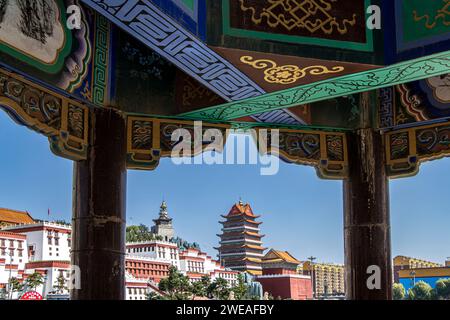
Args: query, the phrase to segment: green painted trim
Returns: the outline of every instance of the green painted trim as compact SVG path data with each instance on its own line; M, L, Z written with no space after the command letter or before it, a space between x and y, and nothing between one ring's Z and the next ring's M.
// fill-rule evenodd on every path
M361 43L345 41L334 40L312 37L287 35L248 30L233 28L231 27L229 18L230 12L229 0L222 0L222 9L223 11L222 16L223 28L224 34L236 37L244 37L285 42L291 43L304 44L337 48L343 49L342 48L359 51L372 52L374 51L373 35L373 31L366 28L366 43ZM371 5L371 0L365 0L365 8ZM366 21L369 16L366 11Z
M87 20L86 19L85 14L82 13L82 20L85 26L86 30L86 34L84 38L85 39L87 48L86 55L83 60L83 64L82 68L83 72L78 73L78 77L74 81L70 82L69 86L66 89L67 91L72 92L79 87L82 83L82 81L88 72L89 67L89 63L91 59L92 50L91 43L89 37L89 32L91 32L89 29L89 25Z
M240 128L249 129L254 128L281 129L304 130L322 131L331 132L339 132L343 133L348 132L352 132L354 129L344 128L322 126L302 125L292 125L272 123L251 122L239 121L209 121L208 123L222 124L226 124L231 125L232 128L237 129L242 129ZM166 116L153 114L131 113L126 113L126 116L146 117L154 119L159 119L178 120L182 121L191 120L181 116Z
M280 91L262 95L257 97L206 108L186 113L179 115L185 118L190 119L209 121L230 121L241 117L268 112L274 110L293 107L343 96L370 91L382 88L388 87L450 73L450 51L444 52L400 63L382 68L329 79Z
M62 49L57 55L56 61L52 64L47 64L40 61L32 57L25 53L21 52L7 44L2 42L0 44L0 50L22 61L43 71L47 73L54 74L58 73L63 67L65 62L65 58L69 55L72 49L72 35L71 31L67 29L67 18L65 14L65 6L62 0L57 0L60 16L60 21L62 25L64 31L65 37L65 41L64 45Z
M195 0L182 0L183 4L192 11L196 10L195 9Z

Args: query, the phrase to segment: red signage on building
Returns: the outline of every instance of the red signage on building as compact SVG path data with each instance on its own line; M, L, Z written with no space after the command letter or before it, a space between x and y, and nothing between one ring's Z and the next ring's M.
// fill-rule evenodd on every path
M37 292L35 291L28 291L30 292L26 292L20 299L21 300L43 300L43 296Z

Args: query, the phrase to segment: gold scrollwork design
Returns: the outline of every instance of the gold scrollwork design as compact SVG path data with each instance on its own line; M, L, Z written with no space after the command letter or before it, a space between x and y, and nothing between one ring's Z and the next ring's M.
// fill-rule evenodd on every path
M297 28L301 29L305 29L311 33L314 33L320 30L326 34L332 34L335 29L342 35L348 33L348 26L355 26L357 21L357 15L353 14L351 19L343 19L340 24L335 17L331 14L333 7L331 3L324 0L319 1L309 0L268 0L266 5L262 10L258 10L255 6L247 5L245 0L240 0L240 7L243 12L250 11L252 14L252 22L257 25L261 24L265 17L268 27L275 28L280 26L284 28L289 32Z
M305 77L308 75L316 76L325 74L338 73L342 72L345 68L342 66L335 66L330 69L326 66L318 65L309 66L302 68L295 65L286 65L280 66L274 61L267 59L254 60L254 58L250 56L242 56L240 60L243 63L251 66L256 69L265 69L264 73L265 75L264 79L267 83L286 85L292 84Z
M450 21L446 20L450 17L450 0L444 0L444 4L442 8L437 10L436 13L433 18L428 14L426 14L419 16L416 10L413 11L413 17L415 22L419 22L420 21L425 20L425 27L430 30L435 28L438 24L440 20L444 26L450 26Z
M85 160L87 158L88 134L88 107L34 83L18 75L0 68L0 109L4 110L10 116L17 122L35 131L48 137L51 150L57 155L75 161Z

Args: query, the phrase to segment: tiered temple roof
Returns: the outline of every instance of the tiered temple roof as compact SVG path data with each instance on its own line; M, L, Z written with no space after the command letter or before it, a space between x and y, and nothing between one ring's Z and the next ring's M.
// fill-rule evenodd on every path
M222 234L218 234L221 240L220 246L216 248L219 252L219 258L224 266L236 270L248 272L254 274L261 274L262 270L261 263L261 259L266 248L262 247L260 239L264 236L259 234L259 226L261 223L254 220L261 216L254 214L249 204L245 204L241 201L232 207L227 215L222 215L226 220L219 223L224 225Z

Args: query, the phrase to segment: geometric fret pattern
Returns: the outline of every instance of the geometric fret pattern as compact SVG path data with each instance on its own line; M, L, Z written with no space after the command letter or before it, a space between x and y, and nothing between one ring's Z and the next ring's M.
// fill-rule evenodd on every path
M149 1L133 0L81 0L87 5L91 7L119 27L139 40L145 45L153 50L227 101L236 101L262 95L266 92L229 62L211 49L204 43L191 34ZM283 110L283 116L279 117L285 124L299 124L298 120ZM254 114L256 121L265 122L264 118Z

